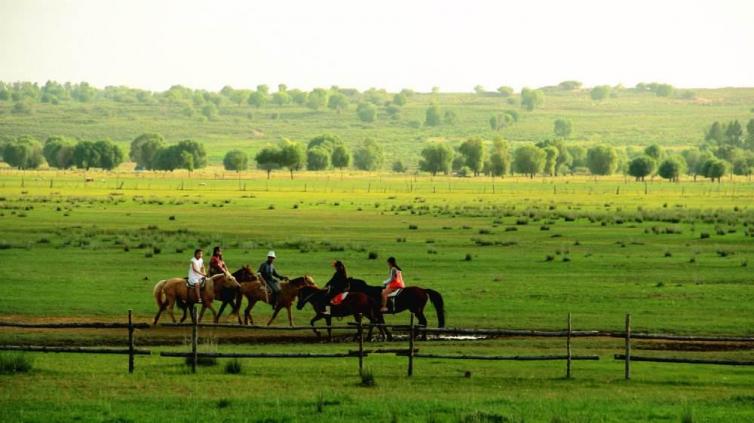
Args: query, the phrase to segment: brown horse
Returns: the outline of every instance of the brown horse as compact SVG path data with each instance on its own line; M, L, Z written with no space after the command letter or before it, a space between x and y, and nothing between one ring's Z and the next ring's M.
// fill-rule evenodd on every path
M240 285L238 288L234 287L228 288L222 288L216 298L222 302L216 318L215 323L219 322L224 310L227 305L231 305L231 315L234 314L238 317L238 323L242 324L240 316L238 312L240 307L236 303L238 297L244 293L257 296L259 298L266 299L268 296L266 285L254 272L249 265L245 265L238 270L232 273L232 275Z
M277 297L277 302L274 306L274 312L267 324L269 327L283 307L287 309L289 325L293 327L293 320L291 310L292 305L296 298L300 289L306 286L316 286L313 279L310 275L305 275L288 281L284 281L280 283L281 290ZM236 302L236 308L235 313L239 314L239 324L240 322L240 315L239 311L244 297L248 299L248 304L244 311L244 324L254 324L251 311L258 300L270 304L270 298L266 284L262 278L257 276L257 281L252 282L242 283Z
M185 278L173 278L160 281L154 287L153 292L158 308L153 324L157 324L163 311L167 309L173 322L176 322L173 310L174 305L178 302L180 307L184 308L184 315L181 321L185 320L185 306L192 305L196 302L195 294L193 289L188 289ZM219 274L214 276L206 278L205 285L201 290L200 294L202 299L202 308L199 314L198 320L201 320L206 309L209 308L215 318L217 314L212 306L212 302L223 287L239 287L238 283L232 275L228 274Z

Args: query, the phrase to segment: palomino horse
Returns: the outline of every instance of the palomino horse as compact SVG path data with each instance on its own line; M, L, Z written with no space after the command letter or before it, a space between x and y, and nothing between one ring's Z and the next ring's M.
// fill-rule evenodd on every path
M274 306L274 312L267 324L269 327L283 307L287 309L289 325L293 327L293 321L291 309L293 303L301 288L316 286L313 279L310 275L306 275L280 283L281 290L278 294L277 298L277 302ZM258 300L270 304L270 299L265 282L260 277L259 280L255 282L242 283L236 302L236 311L239 315L239 323L240 321L240 313L239 312L244 296L248 299L248 304L244 311L244 324L253 324L253 319L250 312Z
M315 334L320 335L313 323L324 318L327 324L328 338L331 338L331 325L332 317L343 317L353 315L356 322L361 323L362 316L366 316L372 323L378 323L379 315L380 300L375 300L363 293L359 292L349 292L339 305L331 305L331 314L325 314L325 309L329 301L325 294L327 290L308 286L300 289L298 302L296 307L300 310L309 302L317 314L311 319L310 323Z
M394 298L388 302L389 309L388 314L395 314L407 310L416 315L418 320L419 325L427 327L427 320L424 314L424 309L428 301L432 303L436 311L438 322L438 326L441 328L445 326L445 319L444 302L440 293L431 289L410 286L405 288ZM381 301L381 297L382 287L368 285L365 281L353 278L349 278L349 292L363 292L375 301ZM384 318L381 312L377 317L379 323L384 324ZM385 328L388 339L391 338L390 332ZM371 338L371 327L369 335Z
M161 314L167 308L172 320L175 324L176 320L173 312L173 308L176 302L181 306L193 304L196 300L194 297L194 290L187 287L185 278L173 278L160 281L154 287L153 292L158 308L153 324L157 324ZM232 275L228 274L219 274L205 279L205 286L201 289L202 307L198 319L200 322L206 309L209 308L215 318L217 313L212 306L212 302L219 290L226 286L231 287L239 287L238 283Z

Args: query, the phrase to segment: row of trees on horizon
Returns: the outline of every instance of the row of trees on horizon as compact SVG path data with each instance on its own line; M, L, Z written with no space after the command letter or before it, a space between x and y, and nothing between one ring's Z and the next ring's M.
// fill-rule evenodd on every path
M554 176L568 174L610 175L620 173L632 176L639 180L656 175L676 182L681 175L702 176L718 181L727 174L751 176L754 171L754 118L747 121L746 130L738 120L726 123L714 122L706 132L704 142L698 147L680 151L667 151L657 144L641 149L630 147L623 149L607 145L585 146L568 142L567 135L570 131L570 121L555 120L554 131L557 138L513 147L509 142L499 137L489 141L473 136L454 148L442 141L424 144L415 170L435 175L478 176L482 174L497 177L514 174ZM259 150L253 158L258 168L266 171L268 177L277 169L287 169L293 179L294 172L302 170L316 171L353 168L366 171L376 171L385 168L385 154L381 145L373 139L366 139L352 149L337 136L326 134L312 138L307 144L286 139L275 145L268 145ZM5 162L18 169L36 169L47 163L51 168L66 169L73 167L84 169L95 168L111 170L122 164L125 157L120 147L109 140L91 141L74 141L58 136L49 137L43 144L28 135L12 140L0 141L0 153ZM207 166L207 153L203 144L190 139L169 145L160 134L146 133L135 138L131 143L128 157L139 170L170 171L183 168L190 172ZM225 153L223 164L226 170L239 172L250 169L250 157L240 149ZM407 172L410 166L404 159L397 159L388 164L393 172Z

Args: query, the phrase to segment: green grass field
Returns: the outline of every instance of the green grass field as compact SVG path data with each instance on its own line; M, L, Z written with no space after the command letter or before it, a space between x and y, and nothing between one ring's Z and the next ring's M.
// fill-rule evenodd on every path
M281 176L268 181L258 171L235 175L212 168L192 174L100 173L65 172L0 170L0 319L28 321L97 320L124 321L127 309L133 309L138 321L150 321L156 308L150 291L157 280L183 274L193 248L222 245L230 268L261 263L268 248L277 250L279 270L289 275L311 274L319 284L329 279L333 259L343 259L352 275L376 284L385 277L387 256L396 255L408 283L431 287L444 294L449 326L561 329L571 311L575 329L621 329L625 313L632 313L635 331L753 335L751 262L754 258L754 184L746 180L641 184L619 178L437 178L358 173L303 173L292 180ZM124 357L31 354L36 363L30 374L0 375L0 418L4 421L148 421L152 420L297 421L367 420L384 421L750 421L754 415L754 370L749 368L635 363L633 381L623 382L622 363L611 358L622 349L620 341L576 339L575 354L599 354L602 361L575 363L575 380L565 380L563 363L455 362L419 359L414 379L405 378L405 357L368 357L367 362L378 384L373 388L360 387L354 359L313 361L245 360L243 375L225 375L220 366L189 374L180 360L156 357L137 358L137 373L128 376ZM463 343L431 342L418 344L425 352L511 354L563 353L563 340L509 339ZM98 333L2 330L2 342L97 343ZM304 344L232 345L219 330L211 332L222 351L342 351L354 344ZM677 352L646 342L636 344L642 354L751 359L751 347ZM270 306L257 305L254 317L261 321L270 315ZM311 310L294 311L297 324L307 323ZM137 332L137 342L150 340L150 330ZM407 315L389 318L389 322L406 323ZM109 333L108 342L126 337ZM433 311L428 312L431 325L437 325ZM157 351L181 346L154 346Z

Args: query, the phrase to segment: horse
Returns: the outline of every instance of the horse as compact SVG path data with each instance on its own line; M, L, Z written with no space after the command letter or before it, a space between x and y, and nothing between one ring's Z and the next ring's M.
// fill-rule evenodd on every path
M306 275L286 281L280 283L280 291L277 296L277 302L273 305L274 309L273 314L267 323L269 327L283 307L287 309L289 325L293 327L293 319L291 311L292 304L303 287L311 287L316 286L312 277L308 275ZM270 304L270 296L265 281L259 276L257 282L242 283L236 299L236 308L235 313L239 315L239 324L240 322L240 315L239 311L244 297L248 299L248 304L244 311L244 324L254 324L251 311L257 301L261 301Z
M440 293L435 290L413 286L402 288L400 293L394 298L394 301L388 301L389 310L387 314L396 314L409 309L417 317L419 325L426 327L428 322L424 314L424 309L428 300L432 303L436 311L438 322L438 327L445 327L445 319L444 302ZM359 279L349 278L349 292L360 292L365 294L375 301L381 302L382 287L369 285L364 281ZM377 315L378 323L385 324L383 313L381 312ZM391 339L390 332L384 327L388 339ZM371 338L371 327L369 335Z
M174 306L178 301L180 307L184 308L184 315L181 322L186 318L185 307L194 303L194 290L187 287L185 278L173 278L159 281L153 288L153 292L158 308L153 324L157 324L162 313L167 308L172 320L175 324L176 320L173 311ZM204 287L199 291L202 299L202 308L199 315L198 320L201 320L206 309L209 308L215 318L217 314L212 306L212 302L223 286L234 287L238 288L240 285L231 274L219 274L214 276L206 278Z
M306 304L310 303L317 314L311 319L310 323L315 334L321 336L314 325L315 322L323 318L326 320L328 337L331 339L331 323L332 317L343 317L353 315L356 322L361 324L362 316L366 316L372 323L378 320L380 301L376 301L372 298L361 292L349 292L339 305L331 305L331 314L326 314L325 309L329 302L326 295L327 290L319 288L315 286L306 286L299 289L299 297L296 308L299 310L303 309ZM356 333L354 340L358 335Z
M240 316L238 312L239 307L236 303L237 299L242 291L246 291L261 290L258 294L263 298L268 295L263 282L260 284L261 279L252 271L249 265L246 265L231 274L241 286L239 287L222 287L217 297L222 301L214 323L218 323L226 306L231 304L231 315L235 313L238 318L238 323L242 324Z

